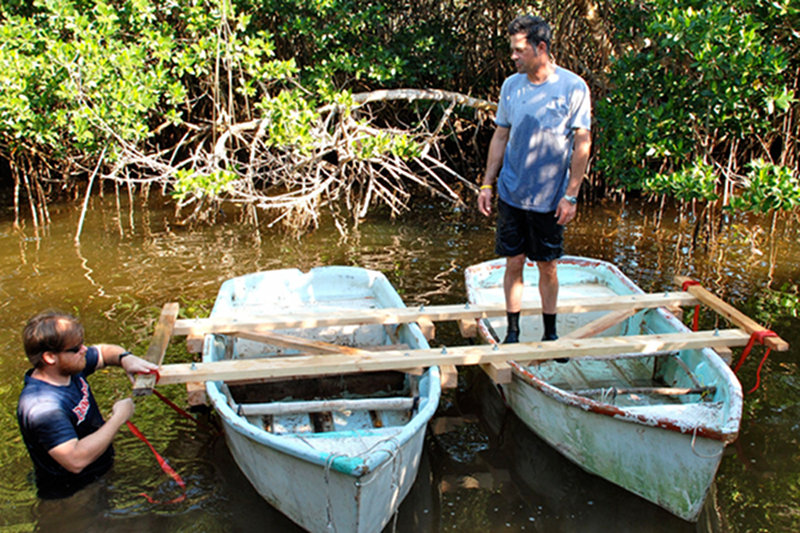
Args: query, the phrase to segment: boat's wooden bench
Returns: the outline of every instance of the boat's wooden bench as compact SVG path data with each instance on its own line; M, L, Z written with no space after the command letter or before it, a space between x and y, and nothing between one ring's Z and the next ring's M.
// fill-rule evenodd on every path
M396 398L374 398L307 401L292 401L246 404L237 404L234 408L238 414L247 416L252 415L272 415L327 412L336 411L357 411L413 410L419 401L419 397L398 397Z

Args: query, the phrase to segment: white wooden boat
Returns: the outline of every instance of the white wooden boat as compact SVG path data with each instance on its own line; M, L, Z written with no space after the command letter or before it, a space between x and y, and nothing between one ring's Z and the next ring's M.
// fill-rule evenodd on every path
M418 377L395 371L288 380L254 380L250 383L209 381L206 386L208 398L222 419L228 446L238 466L265 500L308 531L378 532L388 523L414 482L420 461L426 426L437 407L441 391L438 368L433 366ZM405 307L400 297L382 273L354 267L318 267L306 273L293 269L254 273L229 280L222 284L210 318L254 318L267 314L391 307ZM300 337L322 344L378 349L381 345L407 345L411 348L429 347L416 323L397 326L368 325L320 327L276 332L294 338ZM203 363L232 359L291 355L299 350L267 343L269 339L251 335L247 338L215 334L206 336L203 351Z
M499 385L508 405L529 428L579 466L661 506L685 520L696 521L721 460L725 446L737 439L742 409L742 391L736 376L714 351L708 348L647 355L623 354L608 358L573 358L565 363L550 361L526 365L511 362L513 377L509 384ZM642 290L610 263L578 257L563 257L557 266L560 285L559 299L600 299L615 295L642 294ZM558 315L557 327L560 340L584 336L589 324L618 322L602 332L602 336L640 335L689 331L674 315L662 308L639 311L625 318L620 312L602 311ZM506 259L497 259L469 267L465 273L469 303L481 304L503 302L503 278ZM505 337L506 317L479 320L478 331L483 340L494 343ZM521 316L521 342L542 344L542 320L540 315ZM539 303L538 271L534 263L527 262L524 272L525 287L522 299L527 303Z

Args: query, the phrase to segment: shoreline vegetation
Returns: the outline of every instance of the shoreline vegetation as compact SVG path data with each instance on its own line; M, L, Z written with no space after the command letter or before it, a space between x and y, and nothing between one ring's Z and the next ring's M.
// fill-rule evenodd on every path
M35 229L49 223L48 202L68 198L87 206L91 194L112 183L116 195L166 194L174 204L176 219L185 224L213 223L223 206L235 206L244 221L259 227L279 224L299 234L317 227L324 211L344 234L378 204L396 216L407 210L413 197L434 196L458 206L473 203L493 122L494 103L504 76L511 74L505 25L527 5L495 0L401 0L377 3L358 0L194 0L180 3L145 0L0 0L0 158L9 169L16 226L28 219ZM593 94L593 156L582 194L585 200L642 196L662 205L675 200L696 219L696 231L712 239L730 212L752 212L771 216L772 232L781 213L796 215L800 200L798 169L798 90L800 82L800 11L796 2L663 0L633 1L542 0L535 11L554 26L554 59L587 79ZM80 239L82 217L74 239Z

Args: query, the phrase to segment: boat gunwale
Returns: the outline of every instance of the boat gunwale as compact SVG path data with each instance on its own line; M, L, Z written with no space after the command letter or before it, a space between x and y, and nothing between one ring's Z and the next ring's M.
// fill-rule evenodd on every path
M440 375L438 365L429 368L418 378L420 392L427 389L428 393L419 395L419 401L416 411L407 423L398 427L397 433L388 437L373 447L366 455L348 456L322 451L315 453L309 447L297 445L302 441L303 436L296 433L277 435L260 428L235 412L228 403L227 397L221 388L225 381L207 381L206 391L213 406L228 425L244 437L302 460L316 464L324 468L331 468L341 473L359 478L377 470L389 463L399 449L425 428L437 409L441 393ZM316 267L306 272L295 269L283 269L296 271L302 275L309 275L315 272L330 268L345 270L351 269L369 276L373 283L385 283L395 294L399 303L398 307L405 307L405 303L382 272L360 267L344 266ZM203 354L211 353L214 349L215 335L207 335L204 342ZM428 347L420 328L414 323L407 324L412 334L425 344L424 348ZM225 283L244 277L263 275L271 271L262 271L228 279ZM342 437L357 437L359 429L340 432ZM218 296L223 291L221 286Z
M547 396L561 403L626 422L654 427L689 435L719 441L725 445L735 441L738 436L743 397L738 379L732 371L711 348L700 349L709 364L717 371L728 385L729 409L729 416L718 424L712 425L701 423L691 428L668 416L660 416L655 412L651 415L631 412L624 408L588 398L557 387L534 375L526 366L514 361L508 361L513 371L513 377L521 380ZM557 261L561 264L605 269L636 294L646 293L639 287L614 265L605 261L575 256L563 256ZM469 278L479 271L505 268L505 259L494 259L470 266L466 270L468 293L470 284ZM673 327L678 331L692 331L671 313L662 308L655 308L656 312ZM487 326L485 320L478 320L478 328L484 339L491 343L496 343ZM534 266L534 262L527 260L525 266ZM469 295L470 303L475 303Z

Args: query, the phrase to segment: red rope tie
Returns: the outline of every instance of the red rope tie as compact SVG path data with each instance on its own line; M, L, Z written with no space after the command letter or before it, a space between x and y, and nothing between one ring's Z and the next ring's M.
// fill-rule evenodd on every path
M747 356L748 356L755 342L757 342L764 346L766 337L775 337L779 336L775 332L765 329L753 332L736 365L733 371L737 374ZM756 382L753 388L748 391L749 394L757 390L760 384L760 376L762 368L771 351L771 348L767 347L764 355L757 368L756 377Z
M179 503L186 499L186 484L180 476L155 449L139 429L131 422L128 421L126 423L129 429L132 433L149 447L163 471L168 475L180 486L183 491L181 495L168 501L159 501L155 500L145 493L140 493L149 503L168 504Z
M695 305L692 326L693 331L698 331L699 327L699 319L700 305ZM682 289L685 293L690 286L701 286L700 282L693 280L685 280L682 285Z
M140 493L149 503L164 504L168 504L179 503L186 499L186 484L180 476L155 449L141 431L131 422L127 420L126 424L130 431L140 440L148 446L155 457L162 470L168 475L180 486L183 491L181 495L168 501L159 501L155 500L146 493ZM141 374L155 374L157 384L160 378L160 375L157 369L152 369ZM168 403L168 400L154 390L152 391Z

